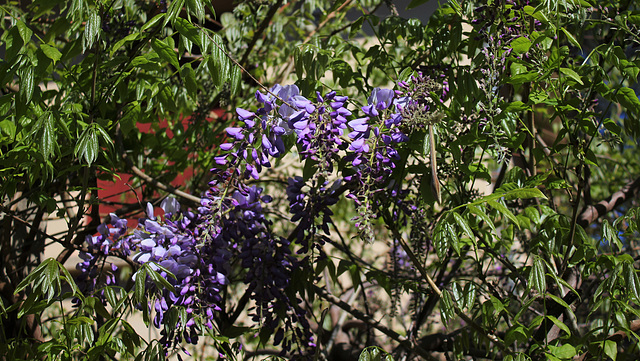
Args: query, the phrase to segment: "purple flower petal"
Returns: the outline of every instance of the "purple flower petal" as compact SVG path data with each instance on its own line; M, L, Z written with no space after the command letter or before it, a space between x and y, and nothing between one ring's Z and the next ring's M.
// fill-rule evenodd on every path
M233 137L238 140L244 139L244 134L242 133L243 129L242 128L232 127L228 127L230 128L226 128L226 131L229 136Z
M225 151L227 151L233 148L235 144L231 143L224 143L220 145L220 148Z
M247 119L253 118L255 115L255 113L249 111L241 108L236 108L236 113L237 113L240 120L244 121Z

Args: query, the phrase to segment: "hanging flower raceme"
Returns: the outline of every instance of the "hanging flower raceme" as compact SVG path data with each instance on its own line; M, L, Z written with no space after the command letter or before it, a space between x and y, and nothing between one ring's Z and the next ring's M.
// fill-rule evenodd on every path
M297 176L288 180L288 185L286 190L292 216L291 221L298 223L293 235L295 242L302 247L297 252L301 254L307 253L311 246L319 247L324 244L325 239L330 233L329 226L332 222L331 217L333 214L330 207L338 202L341 192L340 187L343 183L341 179L336 180L332 182L327 181L319 185L315 184L316 180L311 180L309 186L302 177ZM324 234L317 238L319 228ZM313 239L318 242L312 244Z
M353 131L348 135L352 140L348 150L352 152L345 158L351 162L355 173L345 179L354 180L379 183L385 182L395 167L395 163L400 157L397 151L397 144L408 140L407 136L400 130L399 125L403 119L397 105L400 99L396 98L394 90L375 88L368 100L368 105L362 107L362 111L368 116L350 121L348 125Z
M403 119L402 129L409 133L416 132L426 132L428 126L434 124L441 119L442 114L437 109L437 103L443 103L449 91L449 87L446 80L439 81L435 80L430 77L419 72L417 75L412 75L408 81L403 81L399 82L400 89L398 92L401 96L398 106L401 115Z
M134 257L134 261L143 264L151 262L151 267L157 271L172 284L174 290L165 289L157 290L158 294L152 307L156 312L153 325L160 327L173 306L183 306L186 310L185 317L179 320L178 328L163 329L163 342L169 346L180 342L184 338L188 342L193 344L197 343L200 330L197 324L203 324L209 329L213 328L214 312L222 310L221 288L226 284L225 265L212 262L215 258L215 251L210 246L201 244L202 219L199 215L189 211L181 211L179 203L174 198L166 198L160 206L165 212L164 221L154 217L153 208L148 204L147 211L148 218L140 220L139 226L128 240L139 251ZM153 283L147 282L148 291L153 292L154 288ZM163 269L167 270L175 277L170 277Z
M298 343L298 351L313 345L313 337L304 310L298 305L299 301L295 296L296 292L289 287L294 272L302 267L291 253L291 247L287 240L272 233L270 229L270 223L263 214L263 204L271 202L271 197L262 194L263 188L240 184L231 197L224 199L218 197L220 191L215 182L203 203L211 210L203 212L210 215L220 215L216 233L211 237L220 239L219 244L228 244L228 249L236 254L245 272L244 281L248 286L246 291L256 306L251 318L271 333L275 333L274 344L283 343L283 352L291 351L292 342Z
M279 158L285 151L283 136L290 133L289 123L292 117L300 117L300 112L295 113L292 108L287 105L280 106L276 103L278 99L294 103L294 99L303 98L298 95L298 88L294 85L284 86L277 85L271 88L270 93L266 95L257 90L256 99L263 105L255 113L241 108L236 109L239 120L243 122L242 126L226 128L226 132L229 137L229 142L221 144L220 148L228 153L215 157L218 166L225 166L237 174L247 178L259 179L259 175L263 168L271 167L270 158Z
M347 123L353 131L347 135L352 140L348 148L349 154L344 158L351 163L352 168L347 170L349 174L343 179L351 185L351 192L346 196L356 203L358 214L354 219L362 237L369 242L375 238L371 223L378 215L374 208L374 198L378 192L386 192L392 182L391 176L396 166L396 162L401 159L398 149L398 144L407 141L408 137L400 128L403 118L400 112L402 102L406 99L398 97L395 92L389 89L375 88L368 100L368 104L361 108L366 117L356 119Z
M340 160L339 152L347 148L342 137L347 127L347 118L352 114L345 106L348 97L338 95L333 91L322 96L318 91L315 104L305 98L298 96L293 98L293 105L300 110L291 117L288 125L296 131L297 141L301 148L300 153L303 159L309 159L318 163L320 173L325 176L333 170L333 165Z
M81 251L78 256L83 260L76 265L76 269L80 271L78 278L78 284L83 295L93 295L100 277L100 273L105 272L106 285L112 285L116 283L115 274L118 268L115 264L106 261L107 256L127 257L131 251L125 236L127 232L127 220L118 218L114 213L110 213L110 225L102 224L97 227L98 235L95 236L87 235L85 239L87 247L87 251ZM104 291L100 291L98 295L104 302ZM78 298L73 302L78 303Z

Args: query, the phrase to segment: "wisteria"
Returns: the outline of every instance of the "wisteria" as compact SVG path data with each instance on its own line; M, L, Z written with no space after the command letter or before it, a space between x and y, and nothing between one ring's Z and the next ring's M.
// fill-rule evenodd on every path
M290 212L293 214L291 218L291 222L299 222L292 236L301 247L297 252L302 254L307 253L310 247L318 247L324 245L324 238L330 234L329 226L332 222L330 217L334 214L329 207L338 202L341 191L342 180L339 179L332 182L327 181L320 185L316 184L317 180L311 180L308 186L302 177L297 176L288 180L287 195L290 205ZM318 237L318 229L322 229L323 235ZM312 243L315 238L317 244Z
M174 329L164 329L165 343L180 342L183 336L188 343L197 343L199 331L196 322L196 317L203 317L202 323L209 329L213 328L213 313L221 310L221 287L228 283L224 272L224 265L210 261L207 247L202 247L198 239L202 231L200 216L190 211L182 212L179 204L174 198L167 198L160 204L165 213L163 222L155 217L152 206L147 207L147 218L140 220L139 226L128 240L139 251L132 260L142 264L151 262L160 266L169 271L176 278L170 277L163 269L158 269L161 276L169 280L174 288L173 292L166 289L157 291L161 293L152 306L155 310L154 325L159 328L172 306L182 306L186 308L187 318L179 321L185 330L182 335L176 334Z
M105 271L107 284L116 284L115 273L118 267L111 262L106 270L105 269L107 256L126 257L131 254L131 246L126 237L128 231L127 224L127 220L118 218L116 214L110 213L110 225L102 224L97 227L98 235L95 236L87 235L85 241L88 249L80 252L79 256L83 261L76 264L76 269L81 272L78 281L79 286L85 295L93 294L96 289L100 274ZM103 292L99 292L99 296L103 296ZM78 303L77 298L74 302Z
M313 101L303 96L295 85L275 86L265 93L259 91L254 95L260 107L254 111L240 108L236 110L238 123L226 128L227 141L220 145L221 154L215 157L216 166L211 170L213 177L197 209L183 209L174 198L166 198L162 203L163 217L155 216L153 207L148 205L145 216L133 231L127 229L126 222L112 215L111 228L99 227L100 235L86 239L90 249L100 254L82 253L83 261L79 266L86 280L94 282L85 289L88 293L96 286L96 259L110 255L131 256L134 263L149 266L172 285L172 289L162 288L147 279L146 286L151 296L149 305L137 305L154 311L153 325L162 329L164 347L178 346L182 341L195 344L203 332L222 327L228 318L224 295L231 283L242 281L247 287L245 292L254 305L249 315L259 330L267 330L275 345L282 344L283 354L304 358L307 349L315 346L314 336L304 305L304 290L293 283L294 274L301 272L312 273L312 263L323 257L323 246L331 233L333 207L343 196L354 201L359 215L353 219L364 240L373 241L372 221L376 216L382 194L397 197L405 193L391 178L401 158L401 147L426 116L432 116L430 93L440 89L431 79L419 75L399 84L399 91L376 88L360 108L361 117L354 119L348 98L332 91L325 94L317 93ZM277 235L263 209L273 200L260 186L248 184L247 180L261 180L261 174L272 167L273 161L291 150L296 151L301 161L311 163L316 170L306 177L296 176L289 179L286 191L294 229L289 236ZM176 308L184 310L177 321L171 316ZM310 257L311 250L318 250L318 258ZM295 144L292 150L286 144Z

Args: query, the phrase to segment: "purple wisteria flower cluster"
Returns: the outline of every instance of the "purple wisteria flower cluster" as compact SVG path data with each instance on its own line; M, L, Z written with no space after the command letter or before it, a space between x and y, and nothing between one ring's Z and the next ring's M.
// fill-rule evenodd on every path
M331 217L333 213L329 207L337 203L342 192L341 190L342 180L339 179L332 182L326 181L321 185L317 186L318 179L310 180L308 186L303 177L298 176L288 179L288 185L286 191L290 206L290 212L293 214L291 218L291 222L298 222L297 226L292 235L300 247L297 253L306 254L309 250L310 245L316 248L322 253L321 247L330 233L329 225L332 223ZM322 234L318 236L318 229L322 230ZM312 242L315 238L316 242Z
M189 343L196 344L201 331L198 325L202 324L209 329L213 329L214 313L222 310L221 288L227 284L226 274L228 271L218 255L210 252L211 247L203 247L200 240L203 230L202 218L199 214L188 211L181 211L179 203L173 198L166 198L160 205L165 212L164 221L159 220L154 216L153 207L147 206L147 218L140 220L138 227L129 238L129 242L138 252L133 259L140 264L152 262L151 266L173 285L173 292L167 289L157 290L159 294L152 306L155 310L154 325L159 329L173 306L185 307L186 315L175 328L163 328L163 340L166 345L172 345L181 342L183 337ZM153 290L153 283L148 282L148 289ZM167 270L175 277L170 277L163 269ZM182 328L184 332L175 332Z
M238 119L244 123L239 127L230 127L225 130L230 138L229 142L221 144L220 149L228 152L214 159L219 166L226 166L234 176L241 175L245 178L251 178L258 179L263 167L267 168L271 167L270 158L278 158L285 152L284 135L291 133L290 123L293 116L294 120L298 115L288 106L277 107L276 99L281 99L286 102L304 102L306 99L298 95L298 88L294 86L287 86L283 87L278 85L272 88L267 95L256 91L256 98L263 106L254 112L239 108L237 109Z
M238 260L243 271L243 280L247 287L246 292L255 303L255 307L251 314L253 321L274 336L274 345L282 344L282 353L293 350L293 342L297 344L296 351L300 353L314 345L313 336L310 325L306 317L306 312L300 305L301 300L296 297L296 293L289 287L294 273L304 267L292 254L292 248L288 240L273 233L270 228L271 222L264 216L263 205L271 202L271 196L262 195L263 188L255 186L249 186L239 183L230 197L220 196L228 191L228 178L225 182L211 181L210 188L203 199L199 212L207 221L206 244L217 244L216 250L224 249L228 257L223 262L229 265L232 258ZM217 175L232 176L227 171Z
M270 158L279 158L285 151L284 136L295 134L296 141L300 146L299 152L303 159L310 159L317 162L322 173L331 173L335 162L340 158L338 153L346 148L342 137L347 127L347 117L352 114L345 106L348 98L331 92L323 96L318 92L315 103L299 94L299 89L294 85L281 86L276 84L267 94L256 92L256 99L263 105L255 113L241 108L237 109L238 119L243 122L242 126L225 129L231 141L223 144L219 147L228 153L216 157L216 163L220 166L226 166L234 173L249 178L259 179L259 174L264 167L271 167Z
M368 99L368 104L362 107L362 112L367 116L347 122L352 130L348 135L351 140L348 150L352 151L344 158L351 163L351 168L346 171L351 174L345 175L345 181L350 184L350 193L346 196L356 204L358 215L352 219L359 231L361 238L369 242L374 241L373 220L378 217L375 208L377 196L390 191L396 192L395 185L391 176L398 162L401 158L398 149L399 143L405 142L409 139L407 135L401 128L403 121L402 111L403 107L409 99L400 92L396 93L392 90L376 88Z
M110 213L110 225L104 224L99 225L97 229L99 235L93 236L88 234L85 239L87 250L79 252L79 257L83 260L76 265L76 267L80 274L77 278L77 282L82 293L86 295L92 295L100 297L104 304L104 291L100 290L98 294L94 294L101 274L107 275L105 281L107 285L112 285L116 283L115 272L118 270L116 264L106 262L107 256L113 256L125 258L131 254L131 249L126 237L128 231L127 224L127 220L118 218L114 213ZM73 302L78 303L78 298Z
M322 258L324 241L329 240L332 210L343 195L355 203L358 215L353 219L363 239L374 240L372 221L377 217L386 199L401 198L406 193L393 178L394 172L402 159L401 146L433 113L431 100L434 91L446 93L446 84L438 86L429 78L419 75L399 84L399 91L376 88L368 98L367 104L361 107L362 117L353 119L347 97L331 92L326 94L316 93L314 101L302 96L295 85L275 86L265 93L258 91L255 96L260 106L257 110L236 109L239 123L226 129L227 142L220 145L222 153L215 157L216 166L212 170L213 178L197 209L183 210L175 199L167 198L161 203L165 217L156 217L151 206L147 206L147 215L132 232L127 229L125 221L111 215L111 227L100 226L98 236L86 238L90 251L81 255L85 261L78 265L89 284L84 290L91 292L95 289L98 261L103 256L132 257L133 262L149 268L168 281L171 287L161 287L148 276L144 283L150 304L138 306L155 312L152 324L162 329L164 346L173 347L184 341L195 344L203 332L225 329L237 318L237 311L226 309L225 296L232 284L243 282L246 286L244 303L236 306L242 308L251 300L250 316L262 338L273 337L273 343L280 346L284 355L303 358L315 341L304 305L305 288L293 280L297 277L313 277L313 249ZM262 188L247 182L261 180L261 174L271 167L275 159L290 151L296 153L311 171L289 179L286 192L295 229L287 238L274 233L264 208L273 200Z
M288 293L293 272L300 268L297 259L291 255L290 243L284 238L274 235L269 228L270 223L264 216L261 203L270 201L269 197L259 197L263 189L255 187L235 191L236 208L225 233L229 235L240 248L239 257L242 267L247 270L244 281L248 286L247 290L256 304L252 319L270 330L276 330L273 344L277 345L283 342L283 352L291 351L291 340L305 340L306 346L313 346L313 337L306 316L306 311L297 304L301 301ZM294 334L284 340L285 332ZM285 325L278 326L282 320Z

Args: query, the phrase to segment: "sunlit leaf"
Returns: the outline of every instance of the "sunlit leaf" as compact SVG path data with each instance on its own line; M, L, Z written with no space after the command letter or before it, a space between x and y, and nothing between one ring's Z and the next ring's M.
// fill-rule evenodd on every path
M98 37L99 31L101 27L101 19L99 14L95 11L91 11L88 19L86 23L83 38L83 52L91 48L96 41Z
M161 40L157 39L153 39L151 43L152 47L160 57L163 60L171 64L174 68L179 69L180 67L178 61L176 52L165 42Z
M545 269L546 267L543 260L537 257L536 257L532 266L530 270L528 282L530 286L534 289L540 294L544 294L547 288L546 283Z

